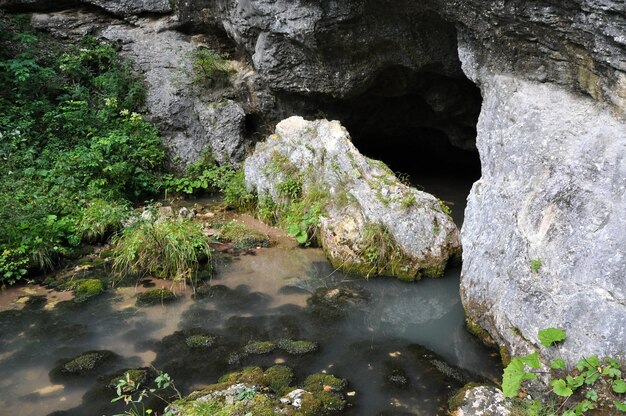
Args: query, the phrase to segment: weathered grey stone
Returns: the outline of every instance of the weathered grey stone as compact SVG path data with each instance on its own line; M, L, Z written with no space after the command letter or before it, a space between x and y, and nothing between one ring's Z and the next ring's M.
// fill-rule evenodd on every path
M129 59L142 76L147 93L146 102L149 120L156 123L174 167L180 170L186 165L199 159L205 151L211 152L219 163L238 165L244 156L246 147L245 135L245 115L240 105L224 96L232 93L227 88L211 89L197 88L194 82L193 65L193 53L198 46L191 42L188 36L170 29L172 22L170 18L154 19L138 19L134 25L89 12L71 11L48 14L33 14L32 22L35 27L48 30L56 35L68 37L78 37L90 34L120 46L122 56Z
M462 234L463 247L462 298L470 318L488 331L498 343L509 348L514 355L528 352L539 347L537 336L539 330L549 327L562 327L569 336L560 349L561 355L571 363L587 355L612 356L626 352L626 163L626 123L605 107L589 98L571 93L554 84L542 84L490 72L469 48L461 47L465 71L481 85L484 102L478 126L478 145L482 163L482 178L475 183L469 197ZM553 356L553 349L543 352Z
M424 275L437 276L441 275L449 259L460 252L458 231L452 220L443 210L440 202L433 196L402 184L382 162L371 160L361 155L351 142L348 132L336 121L306 121L300 117L292 117L277 124L275 134L256 146L255 152L245 161L245 179L248 186L259 194L260 201L268 194L277 204L286 203L280 184L297 178L301 181L304 194L322 193L328 196L326 212L321 221L320 232L321 244L333 265L365 275L381 273L411 279ZM402 253L397 264L390 264L382 270L372 266L374 262L369 256L382 256L385 249L392 250L389 244L385 248L385 242L378 242L374 253L367 252L367 230L371 225L386 231Z
M145 13L168 13L173 11L171 0L60 0L0 0L0 9L6 9L14 11L45 11L62 10L67 7L78 6L85 4L97 6L108 12L124 17Z
M451 409L450 416L508 416L512 414L510 402L505 399L501 391L495 387L485 386L476 386L468 389L464 388L458 393L456 397L452 399L455 403L455 408Z
M144 13L168 13L172 11L171 2L170 0L82 0L83 2L100 7L107 11L117 15L126 16Z

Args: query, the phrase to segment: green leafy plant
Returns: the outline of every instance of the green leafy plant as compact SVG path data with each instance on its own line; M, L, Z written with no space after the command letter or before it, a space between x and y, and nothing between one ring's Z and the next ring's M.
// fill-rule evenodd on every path
M269 246L270 242L269 236L248 226L243 223L233 220L221 226L217 237L220 241L231 242L234 248L238 249L245 250L257 247L265 247Z
M142 386L140 382L132 377L131 371L127 371L124 376L118 380L115 389L117 396L111 400L112 403L123 401L127 407L126 411L122 414L118 414L113 416L141 416L152 415L155 411L145 406L144 399L154 396L167 404L171 403L162 396L162 392L171 389L176 393L176 399L182 399L182 395L175 385L169 374L160 371L158 375L154 380L155 386L151 388ZM161 416L174 416L174 413L168 411Z
M565 361L561 358L550 361L551 379L549 383L552 388L552 392L560 403L555 411L548 413L552 415L560 414L564 416L577 416L585 414L588 410L600 410L614 408L621 412L626 412L626 381L622 377L621 363L612 358L600 359L596 356L582 357L573 369L568 371ZM541 363L537 352L524 357L514 358L504 370L502 387L503 393L506 397L517 397L524 380L533 380L537 378L536 373L528 370L535 370L541 368ZM560 328L547 328L539 331L538 336L540 343L544 346L550 348L554 347L558 349L558 344L566 340L566 333ZM542 405L536 401L531 408L535 409L530 413L540 415L539 411Z
M87 207L80 212L78 221L76 227L76 232L81 236L82 240L92 242L99 242L111 235L121 227L123 221L129 217L130 213L130 209L126 204L117 202L110 202L103 199L95 199L90 202Z
M206 48L199 48L193 52L193 68L195 76L194 81L198 83L208 84L215 87L225 86L228 84L230 76L234 71L230 64L226 59L228 56L219 54Z

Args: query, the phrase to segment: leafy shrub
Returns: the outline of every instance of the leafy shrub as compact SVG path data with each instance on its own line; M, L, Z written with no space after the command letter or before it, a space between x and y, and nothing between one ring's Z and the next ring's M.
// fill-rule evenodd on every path
M60 257L70 254L84 237L88 240L110 232L106 226L92 234L83 220L96 214L91 200L106 200L113 204L152 195L160 190L165 154L155 127L145 122L138 112L145 94L141 83L126 63L121 62L113 48L87 36L76 46L64 45L29 27L23 18L0 16L0 121L0 230L0 282L14 283L34 268L52 268ZM84 209L93 210L83 214Z
M581 358L573 369L568 370L565 362L561 357L550 362L551 378L550 385L555 396L552 400L557 403L557 410L548 414L560 414L564 416L578 416L594 410L611 412L613 408L619 412L626 413L626 381L623 377L623 367L617 359L609 358L601 359L595 356ZM513 358L509 364L504 370L502 388L505 397L516 397L521 389L524 380L536 380L537 376L532 370L540 369L543 365L537 352L525 356ZM558 348L558 344L567 339L564 331L558 328L548 328L538 332L539 342L546 347L554 347ZM530 404L525 402L521 405L529 415L547 414L542 403L536 401Z
M200 225L185 219L171 219L157 222L145 221L140 221L124 230L113 239L114 248L112 252L114 273L119 276L132 275L144 276L150 274L161 278L177 280L194 280L201 263L207 259L209 272L212 266L212 257L210 247Z

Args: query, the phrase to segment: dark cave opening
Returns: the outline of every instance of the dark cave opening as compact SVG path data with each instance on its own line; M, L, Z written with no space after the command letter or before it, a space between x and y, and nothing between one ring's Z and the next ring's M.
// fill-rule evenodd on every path
M303 115L310 119L322 118L338 120L346 127L356 147L366 156L383 161L394 171L407 175L414 186L433 194L451 205L455 221L461 226L466 199L472 184L481 176L481 166L476 144L476 127L482 103L482 97L477 86L461 74L455 77L443 75L431 71L417 72L402 67L394 66L382 71L366 90L352 97L340 100L336 99L289 96L281 96L282 106L293 114Z

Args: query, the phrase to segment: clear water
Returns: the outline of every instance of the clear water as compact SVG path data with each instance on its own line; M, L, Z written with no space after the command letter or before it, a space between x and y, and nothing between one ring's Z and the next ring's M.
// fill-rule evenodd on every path
M174 287L183 298L173 304L139 308L135 306L135 294L145 287L120 288L73 308L51 307L63 294L48 292L48 303L16 309L15 300L30 288L12 289L0 294L0 306L6 310L0 313L0 414L31 415L111 415L117 411L109 402L115 393L105 386L115 372L127 368L151 366L169 373L184 393L216 381L220 375L247 365L268 366L282 362L293 367L299 380L313 372L326 371L349 379L349 389L356 391L355 406L344 413L356 415L401 414L435 415L454 390L470 379L495 379L499 371L496 357L479 344L464 328L464 314L458 293L460 268L452 268L440 279L408 284L385 278L364 281L333 271L320 250L283 246L258 250L252 255L243 255L220 265L211 285L216 288L210 296L192 298L190 289ZM296 358L280 353L245 358L236 364L228 364L228 357L252 339L275 340L284 337L314 340L320 344L320 352ZM77 355L85 351L102 349L114 351L119 356L96 373L82 378L51 381L49 374L59 360ZM369 300L349 308L343 317L324 318L311 303L311 294L318 288L339 286L366 292ZM461 220L467 183L445 184L423 178L426 190L434 190L439 197L452 203L457 220ZM185 338L193 328L202 328L220 337L217 345L209 351L195 352L184 345ZM401 383L389 383L389 375L400 376ZM168 282L154 281L157 287L170 287ZM36 291L45 293L46 289L34 287Z

